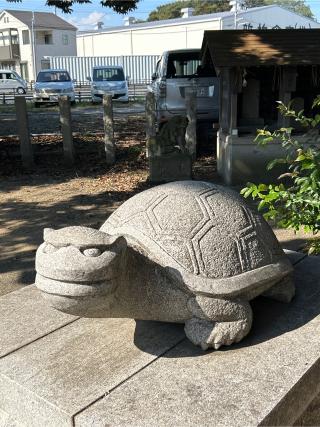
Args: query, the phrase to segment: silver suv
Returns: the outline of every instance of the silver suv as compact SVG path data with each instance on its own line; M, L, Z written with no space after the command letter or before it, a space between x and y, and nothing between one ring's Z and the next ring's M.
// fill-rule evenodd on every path
M214 68L212 64L202 65L200 58L200 49L182 49L164 52L157 64L155 72L152 77L152 82L147 89L155 94L156 102L156 107L158 123L164 122L176 115L185 115L186 110L185 101L186 88L191 87L196 87L197 93L197 120L212 122L218 120L219 114L219 80L216 76Z

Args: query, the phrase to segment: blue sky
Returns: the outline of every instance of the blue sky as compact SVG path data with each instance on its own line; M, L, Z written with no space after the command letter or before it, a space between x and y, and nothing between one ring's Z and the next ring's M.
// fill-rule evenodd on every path
M122 25L123 16L117 14L113 12L108 8L104 8L99 4L99 0L93 0L91 5L74 6L74 12L70 15L66 15L58 11L58 15L69 21L70 21L81 29L92 29L95 23L100 20L103 21L106 27L113 26ZM0 10L5 8L8 9L31 10L38 11L50 11L54 12L54 8L45 7L45 0L23 0L22 4L16 3L10 3L4 0L0 0ZM133 12L130 15L140 19L146 19L150 12L160 5L172 2L172 0L140 0L138 8ZM306 2L310 7L319 22L320 22L320 0L307 0Z

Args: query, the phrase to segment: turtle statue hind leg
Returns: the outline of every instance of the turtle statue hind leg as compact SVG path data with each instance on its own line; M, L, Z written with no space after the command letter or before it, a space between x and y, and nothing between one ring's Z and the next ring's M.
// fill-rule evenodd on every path
M291 274L289 274L282 279L273 286L263 293L261 295L278 301L288 303L292 300L295 295L295 286L293 278Z
M192 313L195 316L185 322L185 332L190 341L199 346L204 350L206 350L211 347L217 349L224 345L231 345L232 343L241 341L250 331L252 323L252 311L249 303L244 300L228 300L224 299L199 296L190 299L187 306Z

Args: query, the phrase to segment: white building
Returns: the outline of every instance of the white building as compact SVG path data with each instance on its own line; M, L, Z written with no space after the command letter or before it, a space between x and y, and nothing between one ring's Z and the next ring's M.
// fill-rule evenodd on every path
M291 27L296 28L320 28L320 24L313 20L292 12L282 7L275 5L266 6L242 10L195 16L192 16L192 9L188 8L182 10L183 14L182 18L134 24L134 18L130 17L125 19L125 25L120 27L113 27L77 33L77 46L78 56L108 56L131 55L160 55L164 50L184 48L201 48L204 30L234 29L235 25L239 29L268 28L278 27L283 28Z
M77 55L76 40L76 28L64 20L52 13L9 10L4 10L0 12L0 68L13 68L27 80L34 80L37 73L41 68L46 68L49 62L45 57L61 55L72 56Z

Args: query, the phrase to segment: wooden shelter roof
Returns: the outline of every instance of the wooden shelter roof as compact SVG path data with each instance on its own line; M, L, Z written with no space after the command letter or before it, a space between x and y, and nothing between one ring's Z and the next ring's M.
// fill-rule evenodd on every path
M254 66L287 65L315 65L320 64L320 29L271 29L269 30L235 30L205 31L202 46L202 52L203 58L210 57L215 67Z

